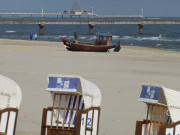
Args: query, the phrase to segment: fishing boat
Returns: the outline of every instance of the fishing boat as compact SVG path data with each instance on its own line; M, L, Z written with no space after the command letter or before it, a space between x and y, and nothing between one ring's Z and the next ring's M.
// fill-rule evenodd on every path
M109 33L98 33L96 37L95 43L83 42L79 42L77 36L76 32L74 33L75 41L71 41L64 39L61 40L66 48L67 50L72 51L81 51L98 52L105 52L110 51L108 50L114 48L114 52L119 52L121 48L120 43L121 42L112 42L112 35Z

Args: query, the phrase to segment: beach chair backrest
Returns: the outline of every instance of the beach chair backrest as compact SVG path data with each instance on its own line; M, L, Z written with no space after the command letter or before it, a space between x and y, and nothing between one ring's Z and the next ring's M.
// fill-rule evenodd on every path
M7 108L0 111L0 133L3 133L9 135L15 135L16 123L17 121L18 109L12 108Z
M58 129L63 131L68 129L69 130L75 127L76 119L78 110L84 109L84 102L81 95L77 94L62 94L56 93L54 94L53 103L53 107L46 109L43 110L42 126L41 133L43 135L47 134L47 130L51 129L51 130L55 129L56 130ZM46 129L44 128L45 126L46 128Z
M169 122L170 120L168 119L170 119L167 115L167 107L162 105L154 104L147 104L147 113L146 120L143 122L142 127L142 135L158 135L159 130L160 126L164 124Z
M74 127L75 125L76 114L79 109L84 109L84 105L83 100L81 95L75 94L61 94L55 93L54 96L52 111L51 123L51 129L54 126L58 127L59 126L63 128L66 127L71 128L69 127Z

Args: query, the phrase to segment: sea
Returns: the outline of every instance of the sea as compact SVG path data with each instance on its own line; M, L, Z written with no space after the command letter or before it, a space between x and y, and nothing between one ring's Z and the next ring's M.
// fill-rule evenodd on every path
M44 35L39 35L39 26L34 24L0 24L0 38L3 39L29 40L30 40L29 35L30 33L37 34L38 34L38 40L43 41L55 41L60 42L62 38L63 38L74 41L74 32L78 32L77 33L79 41L86 42L94 42L94 41L96 37L96 33L105 33L110 32L113 36L113 41L120 41L121 45L124 46L137 46L144 47L161 49L171 51L180 52L180 25L178 24L145 24L143 30L143 34L139 34L139 29L138 25L134 24L99 24L101 25L96 24L94 27L94 34L89 34L89 26L87 25L62 25L56 24L58 25L46 24L44 27Z

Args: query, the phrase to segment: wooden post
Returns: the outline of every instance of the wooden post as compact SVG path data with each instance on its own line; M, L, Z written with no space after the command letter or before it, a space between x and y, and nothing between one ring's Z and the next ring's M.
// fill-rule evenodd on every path
M74 33L75 43L78 43L77 33L75 31Z
M143 121L136 121L136 126L135 135L142 135L142 129Z
M44 34L44 25L46 24L43 23L38 24L39 26L39 34L42 35Z
M143 30L144 24L142 23L137 25L139 26L139 34L143 34Z
M89 30L90 34L93 34L94 29L94 25L95 24L91 23L89 25Z

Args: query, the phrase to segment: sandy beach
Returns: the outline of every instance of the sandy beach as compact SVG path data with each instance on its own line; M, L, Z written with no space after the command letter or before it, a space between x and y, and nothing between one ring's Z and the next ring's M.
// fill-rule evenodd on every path
M136 121L145 119L146 113L146 107L144 103L140 103L138 100L141 90L141 84L148 83L159 84L171 89L180 90L180 53L147 48L133 47L125 47L124 45L119 53L111 51L107 53L89 52L70 52L65 49L61 42L28 41L16 40L0 39L0 74L1 74L10 78L17 82L21 88L22 92L22 101L19 112L16 131L16 135L39 135L41 129L42 109L46 107L52 106L52 103L50 95L46 90L48 83L48 74L58 74L79 75L88 80L96 84L101 89L102 99L99 135L133 135L135 132L135 127Z

